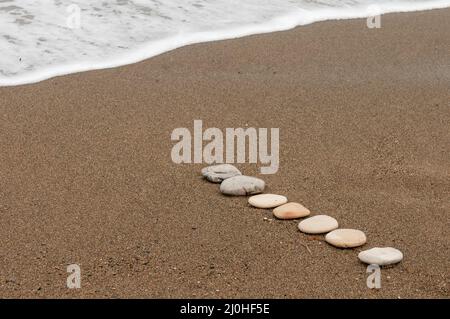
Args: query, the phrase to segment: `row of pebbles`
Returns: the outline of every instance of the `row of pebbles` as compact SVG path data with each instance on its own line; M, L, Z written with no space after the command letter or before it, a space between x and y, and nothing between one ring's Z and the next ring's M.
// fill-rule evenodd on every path
M310 217L311 211L299 203L293 202L289 202L285 196L274 194L261 194L265 188L265 182L261 179L243 175L235 166L228 164L222 164L205 167L202 171L202 175L209 181L213 183L220 183L220 190L222 194L233 196L245 196L254 195L248 198L248 203L254 207L264 209L273 209L273 214L277 219L286 220L304 218L298 225L298 229L302 232L308 234L326 234L325 238L326 242L333 246L340 248L355 248L363 245L367 242L367 238L363 231L355 229L339 228L339 224L337 220L327 215L318 215ZM382 266L394 264L400 262L403 258L402 252L397 249L390 247L376 247L371 249L360 252L358 256L359 260L368 264L374 264Z

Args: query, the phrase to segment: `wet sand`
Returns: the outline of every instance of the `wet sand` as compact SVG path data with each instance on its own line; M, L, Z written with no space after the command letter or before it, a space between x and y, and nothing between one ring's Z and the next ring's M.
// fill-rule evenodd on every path
M204 297L297 298L449 298L449 261L450 115L450 9L382 16L382 29L367 29L365 19L316 23L289 31L184 47L134 65L55 78L36 84L0 89L0 297L77 297L200 298ZM329 214L337 219L342 227L362 229L367 235L368 243L359 249L341 250L329 246L322 237L300 234L295 221L264 221L272 212L249 207L245 198L222 197L217 186L200 179L201 164L174 164L170 158L172 129L179 127L192 128L194 119L202 119L205 127L256 127L280 129L280 170L274 175L260 175L256 164L237 164L244 173L262 178L268 183L267 191L281 194L308 207L313 214ZM405 258L401 264L382 269L382 289L372 291L366 287L366 267L356 259L359 251L377 246L393 246L403 251ZM75 263L81 265L82 289L66 289L66 266Z

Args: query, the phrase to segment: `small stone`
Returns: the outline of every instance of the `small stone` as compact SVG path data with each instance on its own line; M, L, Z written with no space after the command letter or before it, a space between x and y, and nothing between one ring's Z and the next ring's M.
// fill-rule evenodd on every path
M224 180L231 177L242 175L240 171L234 166L229 164L219 164L221 165L216 165L210 166L203 168L201 172L203 176L204 177L209 181L215 183L220 183Z
M256 194L260 193L264 190L265 186L265 182L263 180L253 177L241 175L242 176L236 176L228 178L221 183L220 187L220 191L224 194L228 195L241 196Z
M281 219L293 219L305 217L309 215L310 215L310 211L302 205L298 203L292 202L285 204L278 207L273 210L273 213L276 218Z
M376 247L371 249L363 251L359 253L358 258L363 262L369 264L375 264L380 266L394 264L400 262L403 258L402 252L397 249L390 247L384 247L380 248Z
M366 235L362 231L354 229L337 229L332 231L325 236L325 240L330 244L337 247L342 248L352 248L364 245L367 240Z
M299 230L305 233L310 234L319 234L326 233L333 230L338 228L338 222L333 218L329 216L325 215L318 215L306 219L300 222L298 225Z
M284 204L287 202L287 198L285 196L273 194L259 194L261 195L256 195L251 197L248 199L248 203L253 206L259 208L273 208Z

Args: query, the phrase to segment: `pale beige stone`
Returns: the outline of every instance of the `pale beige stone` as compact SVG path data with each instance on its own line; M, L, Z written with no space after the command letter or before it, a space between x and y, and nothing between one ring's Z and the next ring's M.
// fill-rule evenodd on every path
M319 234L326 233L335 229L338 228L338 224L337 220L329 216L325 215L318 215L306 219L300 222L298 225L299 230L305 233L312 234Z
M309 215L310 215L310 211L305 207L302 205L298 203L292 202L290 202L275 208L273 211L274 216L279 219L293 219L305 217Z
M273 208L284 204L287 202L287 198L285 196L274 194L261 194L253 196L252 196L248 199L248 203L253 206L259 208Z
M366 235L362 231L354 229L337 229L332 231L326 235L325 240L330 244L337 247L342 248L352 248L364 245L367 240Z
M363 262L369 264L376 264L381 266L394 264L400 262L403 258L402 252L397 249L390 247L384 247L380 248L376 247L371 249L363 251L359 253L358 258Z

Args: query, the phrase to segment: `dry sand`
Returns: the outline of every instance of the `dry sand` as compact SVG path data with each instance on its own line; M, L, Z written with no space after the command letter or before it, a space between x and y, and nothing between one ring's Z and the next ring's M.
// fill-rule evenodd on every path
M185 297L364 298L449 297L449 229L450 9L425 12L382 16L382 29L367 29L365 19L318 23L289 31L186 47L131 66L71 75L20 87L0 88L0 297ZM369 238L365 247L342 251L326 244L323 237L300 234L294 221L263 221L271 212L248 207L246 199L220 196L218 186L200 179L201 165L176 165L170 159L172 129L192 126L194 119L202 119L206 127L280 127L280 171L275 175L260 176L255 165L237 165L243 172L265 178L271 191L308 206L313 215L328 214L338 219L342 227L362 229ZM382 289L370 291L366 286L366 267L356 259L359 251L376 246L395 246L406 255L402 264L382 270ZM82 289L66 289L67 264L81 264Z

